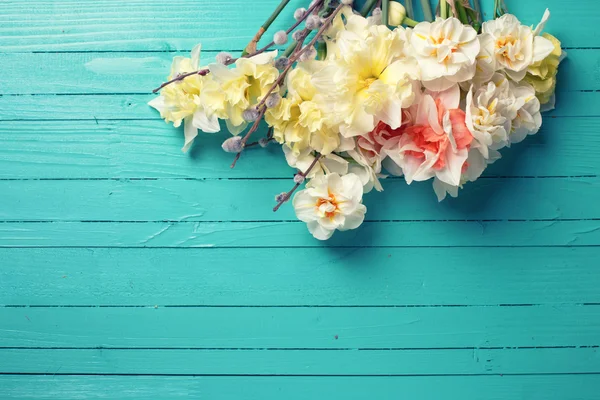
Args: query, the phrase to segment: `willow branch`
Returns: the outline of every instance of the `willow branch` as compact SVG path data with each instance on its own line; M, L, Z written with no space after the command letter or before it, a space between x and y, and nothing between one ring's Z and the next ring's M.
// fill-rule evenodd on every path
M282 204L288 201L292 195L298 188L301 184L302 183L296 183L292 189L286 193L283 197L273 209L274 213L275 212L280 208ZM303 172L299 172L299 173L302 177L306 178L307 176L317 163L321 157L323 155L320 154L316 155L313 161L307 169L307 170Z

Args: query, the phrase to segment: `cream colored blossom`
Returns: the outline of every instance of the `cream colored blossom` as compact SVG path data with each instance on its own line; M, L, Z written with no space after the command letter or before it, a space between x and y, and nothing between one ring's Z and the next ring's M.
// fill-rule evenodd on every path
M455 18L449 18L445 20L439 19L432 23L428 22L422 22L416 25L409 35L409 40L412 51L418 62L421 72L421 78L425 87L435 91L442 91L451 87L456 83L467 81L474 76L476 68L476 58L480 50L480 46L476 31L470 26L465 25Z
M362 204L363 186L358 176L354 174L340 175L334 173L315 177L310 180L305 190L300 191L294 196L293 205L297 216L301 221L306 222L309 230L314 237L320 240L328 240L336 230L344 231L356 228L362 224L367 208Z
M223 117L224 109L218 85L210 75L202 76L195 74L182 80L169 84L162 89L159 96L151 100L148 104L158 110L166 122L172 122L175 127L179 127L183 121L185 141L182 151L187 151L191 146L200 129L209 133L218 132L220 128L218 119ZM201 46L197 44L192 51L190 58L179 56L174 57L168 79L171 80L179 75L199 70L199 66Z
M529 26L522 25L514 15L506 14L497 19L482 23L482 36L490 35L490 38L485 38L485 42L488 47L486 51L494 55L494 59L497 64L496 70L501 69L513 80L518 82L524 78L528 68L533 64L542 60L550 54L554 47L550 41L542 36L538 36L549 16L547 9L541 22L538 26L535 31Z
M381 25L369 26L365 18L352 14L345 25L353 28L340 31L336 39L337 54L328 55L327 65L313 76L312 82L319 93L325 97L327 108L328 124L333 128L338 129L342 136L349 137L363 135L373 130L379 121L383 121L395 129L401 125L401 108L407 107L412 103L414 96L412 81L418 78L417 65L405 56L405 30L400 28L391 31L386 27Z
M267 110L265 117L266 123L274 128L274 138L280 143L290 148L297 154L309 147L323 154L329 154L339 146L340 140L338 132L330 128L326 123L326 116L324 110L325 99L316 90L311 81L312 73L322 67L323 63L317 60L298 64L296 68L288 73L286 79L288 94L276 107Z
M232 69L220 64L213 64L209 66L210 74L214 76L215 81L219 84L225 112L224 119L231 134L237 135L245 129L248 123L243 117L244 111L258 103L267 93L279 76L279 72L273 65L273 59L277 56L277 51L265 53L249 58L239 58Z

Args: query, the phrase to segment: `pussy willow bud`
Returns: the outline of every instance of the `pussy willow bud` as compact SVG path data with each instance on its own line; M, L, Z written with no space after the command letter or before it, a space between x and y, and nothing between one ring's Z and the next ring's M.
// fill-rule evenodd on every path
M246 109L242 114L242 118L247 122L252 122L257 120L259 115L259 114L258 110L254 107L253 107Z
M232 153L237 153L241 152L244 146L242 142L242 137L240 136L233 136L233 137L226 139L222 144L222 148L225 152Z
M300 41L301 40L303 36L303 32L300 30L296 31L292 34L292 39L296 41Z
M321 24L321 20L317 15L311 14L306 20L305 26L306 25L307 30L314 30L318 29Z
M287 67L289 63L289 59L286 57L281 57L277 59L276 58L274 65L278 70L282 70L286 68Z
M277 106L281 100L281 96L277 93L272 93L274 94L269 95L265 101L265 106L266 104L267 108L272 108Z
M297 21L302 19L306 14L307 10L304 8L299 8L297 9L296 9L293 15L294 19Z
M288 36L286 32L284 30L280 30L282 31L279 31L274 34L273 41L276 45L281 45L285 44L288 40Z
M294 182L297 184L302 184L304 182L305 178L302 174L299 173L294 176Z
M303 52L300 56L298 61L305 62L313 59L317 56L317 52L314 46L311 46Z
M283 192L275 196L275 201L278 203L283 203L281 202L287 201L287 193L285 192Z
M260 147L265 148L269 145L270 141L269 139L265 138L261 138L258 142Z
M403 22L406 16L406 10L404 6L398 2L394 1L390 1L389 6L388 25L393 26L400 26Z
M221 52L216 55L216 61L221 64L226 65L232 60L232 55L229 53L225 52Z

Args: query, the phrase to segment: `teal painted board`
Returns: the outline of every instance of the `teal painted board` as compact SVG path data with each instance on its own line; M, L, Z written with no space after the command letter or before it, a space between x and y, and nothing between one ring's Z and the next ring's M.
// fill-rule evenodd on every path
M468 306L352 306L348 307L312 306L251 306L195 305L187 303L183 305L99 306L9 306L0 308L0 347L40 347L197 348L253 348L258 349L273 348L296 349L326 348L347 349L393 349L412 348L416 349L447 348L515 347L519 348L597 346L600 323L600 304L572 304Z
M207 50L238 50L244 47L278 2L271 0L256 0L249 8L247 2L240 0L229 0L225 3L217 0L172 0L168 2L155 0L128 0L64 1L28 0L27 14L23 14L23 4L16 2L4 1L0 18L3 22L0 41L0 51L11 52L109 50L128 51L144 50L163 51L178 49L191 49L197 42L202 42ZM566 7L562 0L510 1L509 9L521 18L524 23L534 25L539 22L546 7L551 8L554 16L547 25L547 30L560 37L565 46L594 47L600 42L600 36L592 28L597 21L593 11L596 4L594 0L580 0ZM273 25L273 31L288 27L293 22L291 12ZM486 18L491 18L493 1L481 1ZM303 0L294 0L288 5L292 9L310 3Z
M275 214L270 211L273 195L289 188L291 172L276 146L247 154L234 171L229 169L231 157L218 149L224 135L202 136L190 154L181 154L182 131L166 125L147 104L152 89L164 79L174 55L187 53L197 42L203 42L203 62L212 61L219 50L241 50L278 1L200 0L81 0L33 0L26 2L0 1L0 342L0 399L278 399L373 399L597 400L600 389L600 208L599 165L600 36L593 28L596 18L594 1L506 1L509 8L530 25L538 22L546 6L554 13L547 30L559 37L570 55L560 68L557 110L546 115L541 133L506 151L481 181L468 185L458 198L438 204L429 183L407 187L400 178L384 181L386 192L367 196L368 220L360 230L338 234L328 244L314 240L288 207ZM283 28L292 20L289 14L273 28ZM485 13L490 14L492 1L483 0ZM290 9L304 2L291 0Z
M271 145L266 149L256 148L243 155L238 168L230 169L231 155L222 151L216 151L228 133L204 135L199 138L189 154L182 154L183 133L158 119L150 121L92 120L82 121L77 120L55 121L0 121L0 139L4 145L0 148L0 178L34 179L39 178L88 178L99 179L122 178L190 178L194 179L217 178L290 178L293 171L287 164L279 146ZM571 115L565 117L547 118L539 134L531 137L517 146L502 151L502 158L483 172L485 177L545 177L595 175L600 168L600 159L596 156L600 149L600 118ZM77 100L85 105L86 95ZM595 96L600 102L600 91ZM93 102L91 106L103 106Z
M167 305L260 306L376 306L471 305L486 306L530 304L600 304L600 269L588 267L595 264L598 253L594 247L575 247L567 249L554 247L526 248L489 247L468 249L472 257L464 257L464 248L327 249L313 248L246 249L140 248L4 248L0 249L0 259L5 260L0 272L3 289L0 293L0 305L60 305L67 306L120 305L163 306ZM401 260L421 260L418 268ZM444 259L444 268L437 268L436 260ZM257 264L243 263L239 259L253 259ZM306 259L318 259L317 263L306 263Z
M291 400L324 399L364 400L377 395L377 400L417 399L422 400L438 400L447 398L489 400L597 400L597 390L600 383L600 375L592 374L511 376L511 375L477 376L365 377L226 377L114 376L65 376L50 373L43 376L18 376L12 375L0 376L0 386L10 399L27 400L53 400L59 398L64 400L87 399L114 399L117 392L119 399L128 400L150 399L157 400L186 399L244 399L253 400L285 398Z

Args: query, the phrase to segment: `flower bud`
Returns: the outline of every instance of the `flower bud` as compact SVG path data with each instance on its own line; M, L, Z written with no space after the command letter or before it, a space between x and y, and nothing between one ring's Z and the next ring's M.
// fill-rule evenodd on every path
M304 35L302 30L297 30L299 31L295 31L292 35L292 39L296 41L301 41L303 36Z
M288 40L288 36L286 32L284 30L280 30L274 34L273 42L277 45L281 45L285 44Z
M275 196L275 200L277 203L281 203L286 201L288 200L286 191L281 193Z
M281 100L281 96L277 93L272 93L274 94L269 95L265 101L265 106L266 104L267 108L271 108L275 107L279 104Z
M288 66L289 62L289 60L287 57L283 57L283 56L275 60L274 66L279 70L283 70L284 69Z
M229 53L225 52L221 52L216 55L216 61L221 64L226 65L232 60L232 55Z
M233 137L226 139L222 144L222 148L225 152L232 153L237 153L241 152L244 146L242 142L242 137L240 136L233 136Z
M306 14L307 10L304 8L299 8L297 9L296 9L293 15L294 19L297 21L302 19Z
M304 182L305 178L301 173L297 173L294 177L294 182L297 184L302 184Z
M406 10L404 6L398 2L394 1L389 1L389 8L388 25L393 26L400 26L403 22L406 16Z
M321 20L318 15L311 14L306 20L305 26L306 25L307 30L314 30L318 29L321 24Z
M252 122L257 120L259 116L259 112L258 111L255 107L253 107L246 109L242 114L242 118L247 122Z
M305 62L313 59L317 56L317 52L314 46L309 46L300 56L298 61Z
M345 5L352 5L353 1L354 0L341 0L341 3Z

